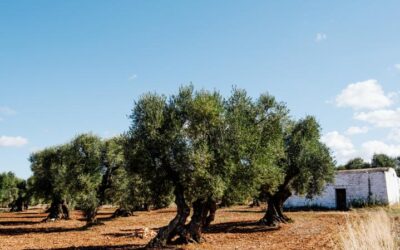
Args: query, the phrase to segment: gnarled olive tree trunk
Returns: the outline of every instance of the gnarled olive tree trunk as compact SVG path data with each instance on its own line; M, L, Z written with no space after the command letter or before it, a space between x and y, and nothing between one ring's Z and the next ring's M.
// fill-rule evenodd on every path
M18 197L17 200L16 200L10 204L10 212L21 212L28 208L27 200L26 202L22 197Z
M86 221L86 225L88 226L95 225L98 221L97 222L97 217L98 207L90 207L92 208L87 208L83 210Z
M160 229L157 235L148 243L147 247L152 248L158 248L165 247L176 235L180 235L181 237L185 237L186 233L185 223L190 213L190 207L186 203L184 196L184 190L181 184L177 184L174 191L175 195L175 202L177 206L177 211L176 216L172 219L168 225Z
M203 200L197 200L192 204L193 208L193 214L190 222L187 228L188 232L188 238L187 242L195 242L200 243L202 240L202 233L204 229L208 227L215 218L215 215L217 208L216 202L210 198L205 201Z
M169 224L169 225L160 229L156 237L151 240L147 246L147 247L154 248L164 247L168 244L173 242L181 244L194 243L200 243L202 240L202 230L211 224L210 223L214 220L217 207L216 202L211 199L205 200L199 199L192 203L193 212L190 223L186 224L187 219L190 213L190 208L185 201L183 189L179 184L175 189L175 194L176 198L175 202L177 206L177 213L173 220Z
M52 220L66 219L70 219L70 215L68 206L65 200L56 198L54 198L51 203L50 207L47 211L49 214L45 221Z
M271 226L275 226L281 223L288 223L291 219L283 214L283 205L286 200L291 196L291 192L289 186L293 179L287 176L284 182L279 186L277 191L273 194L267 194L267 210L263 218L259 222L266 225Z

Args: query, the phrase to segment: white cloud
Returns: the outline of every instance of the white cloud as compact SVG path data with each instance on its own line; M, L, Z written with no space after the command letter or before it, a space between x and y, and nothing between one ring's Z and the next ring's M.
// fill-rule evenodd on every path
M396 70L400 70L400 64L395 64L394 67Z
M336 131L332 131L327 133L321 137L321 141L324 143L332 150L335 157L339 164L341 164L346 162L353 157L356 151L350 139Z
M394 157L400 156L400 145L392 144L387 144L381 141L375 140L371 140L373 141L368 141L362 144L361 147L361 151L360 153L362 157L363 158L368 161L370 161L374 153L381 153Z
M13 137L11 136L0 136L0 147L20 147L25 145L29 142L28 141L27 139L20 136Z
M16 114L16 111L8 107L4 106L0 106L0 114L5 115L12 115Z
M400 127L400 108L398 108L394 110L385 109L372 111L370 112L364 112L356 113L354 114L354 118L358 120L367 122L372 124L378 127L388 128L395 127Z
M132 81L136 79L138 77L136 76L138 75L134 74L130 76L129 79L130 80Z
M400 128L395 128L390 131L388 137L387 135L387 139L392 141L399 142L400 144Z
M363 109L367 109L374 110L382 108L388 107L394 102L391 98L392 94L386 95L377 80L372 79L361 82L351 83L335 98L337 107L350 107L356 110Z
M362 127L353 126L349 127L346 131L345 134L350 135L360 134L364 134L368 132L369 128L365 126Z
M316 42L322 42L322 41L327 39L327 35L324 33L317 33L315 39Z

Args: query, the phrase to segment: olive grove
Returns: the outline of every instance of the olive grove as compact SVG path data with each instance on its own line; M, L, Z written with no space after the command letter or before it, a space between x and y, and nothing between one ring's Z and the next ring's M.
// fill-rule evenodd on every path
M202 242L202 232L214 221L218 207L236 204L247 204L253 200L261 199L267 203L267 209L258 224L272 226L291 220L283 214L283 203L294 193L310 196L320 193L325 183L332 180L335 164L328 149L320 140L320 126L314 117L308 116L298 120L292 118L286 105L269 94L262 94L255 98L249 96L245 90L233 88L230 96L224 98L218 91L196 90L190 85L181 87L177 93L169 96L152 93L143 94L135 103L129 117L131 125L124 134L112 138L104 139L90 133L78 135L68 142L32 153L30 157L32 176L28 181L20 180L10 173L0 174L0 203L11 203L17 212L33 198L50 204L46 220L70 219L70 209L81 209L88 225L96 224L99 206L110 204L117 206L114 216L129 216L135 211L167 207L174 201L177 207L175 217L165 226L160 228L156 236L148 243L148 247L163 247L171 243ZM378 165L389 160L379 154L373 164ZM359 159L354 164L364 164Z

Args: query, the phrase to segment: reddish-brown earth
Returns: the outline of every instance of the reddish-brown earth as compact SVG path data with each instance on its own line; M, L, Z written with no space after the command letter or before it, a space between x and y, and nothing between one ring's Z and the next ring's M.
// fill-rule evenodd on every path
M175 213L173 208L148 212L138 212L132 217L112 219L108 219L114 210L108 209L102 209L99 217L102 224L87 229L79 211L73 211L73 220L42 223L41 221L46 217L42 210L35 209L20 213L0 213L0 249L135 249L142 248L152 238L150 234L142 238L138 237L136 229L148 228L153 231L168 223ZM330 249L337 247L338 233L346 222L346 212L299 212L287 213L295 222L286 224L277 229L256 225L257 220L261 218L263 214L260 208L250 208L243 206L238 206L218 210L216 219L210 228L204 234L205 242L201 244L193 244L182 246L176 246L171 248L198 249Z

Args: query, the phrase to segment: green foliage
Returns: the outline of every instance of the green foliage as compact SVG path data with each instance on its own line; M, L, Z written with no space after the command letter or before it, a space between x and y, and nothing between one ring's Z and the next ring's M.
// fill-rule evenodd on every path
M227 176L229 181L229 185L224 195L223 202L226 206L235 203L241 203L257 195L262 185L265 191L273 191L282 180L282 171L277 167L277 163L283 156L283 138L281 132L281 127L287 115L287 111L284 105L275 101L274 97L267 95L261 95L259 99L254 101L250 98L244 90L234 89L230 98L225 102L227 127L225 135L225 146L228 153L231 176Z
M385 167L396 168L397 166L397 159L392 157L390 157L384 154L374 154L371 163L371 167L375 168L380 167Z
M313 195L320 192L325 182L333 178L333 161L327 147L320 142L320 127L312 116L296 122L290 120L285 105L276 101L274 97L266 94L253 101L244 90L234 89L230 98L225 100L216 92L204 91L194 91L193 86L187 86L180 89L179 93L168 98L152 93L142 96L136 104L131 115L132 124L127 134L126 157L129 172L140 176L141 180L148 182L148 186L154 193L154 187L164 186L165 193L170 193L174 186L181 186L185 191L185 196L188 201L212 199L221 200L226 204L244 201L257 195L261 189L267 193L274 193L280 185L285 184L290 184L290 188L298 192ZM285 178L291 180L284 184Z
M285 180L283 184L290 186L290 190L294 191L299 194L306 194L310 197L321 192L325 183L330 181L333 179L334 169L334 162L327 147L319 141L320 137L320 127L314 117L308 116L305 118L300 120L293 124L293 126L287 129L285 140L285 157L280 165L285 173Z
M205 199L209 197L221 198L226 187L225 179L221 177L226 174L224 158L224 148L221 144L224 126L224 109L222 97L216 92L200 91L194 93L193 86L181 88L178 94L167 99L156 94L146 94L136 104L131 116L132 125L127 135L128 139L127 156L130 173L136 173L149 182L149 187L156 192L162 191L164 196L170 194L173 187L172 183L182 185L187 199L192 201L196 199ZM165 187L161 190L154 190L160 186Z
M102 178L101 172L102 168L100 158L100 150L102 145L102 141L99 137L89 134L84 134L78 136L71 141L67 155L67 159L68 169L66 177L67 183L66 188L70 194L72 194L74 199L79 207L86 211L99 207L98 191Z
M353 199L349 201L349 207L352 208L364 208L371 207L382 206L387 205L387 202L383 202L382 200L376 198L376 197L372 197L369 199L360 198L356 199Z
M33 153L30 157L31 165L31 169L33 173L32 189L36 197L44 199L48 201L54 199L62 199L66 197L68 193L67 186L68 181L67 177L68 161L67 153L69 149L70 145L61 145L63 146L50 147L38 152Z
M19 194L19 187L21 184L22 180L16 177L14 173L12 172L3 172L5 173L0 173L0 207L6 207L11 203L17 199Z
M374 168L383 167L387 167L394 168L398 176L400 176L400 157L391 157L385 154L377 154L375 153L372 158L371 163L365 163L363 159L359 157L349 160L345 165L337 167L336 169L338 170L353 169Z
M364 160L362 158L358 157L353 159L352 159L347 162L344 166L344 169L357 169L368 168L372 166L368 163L364 162Z

